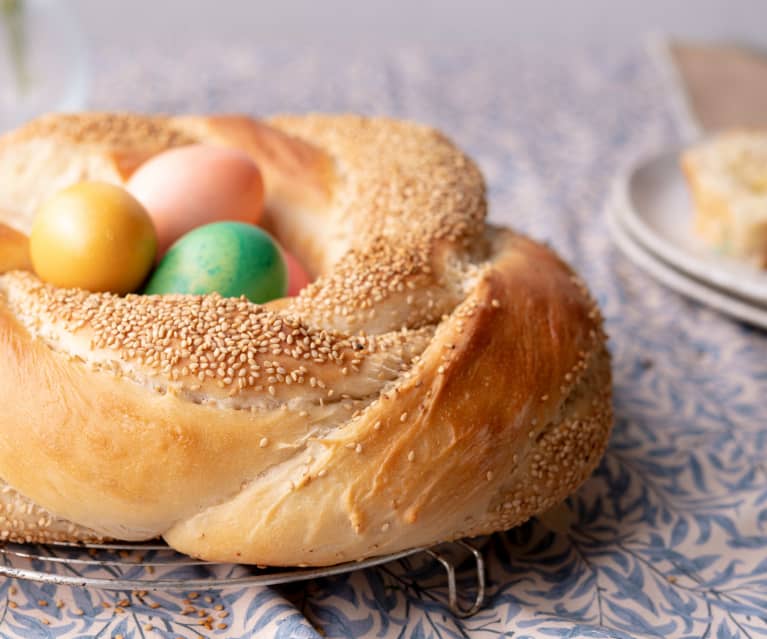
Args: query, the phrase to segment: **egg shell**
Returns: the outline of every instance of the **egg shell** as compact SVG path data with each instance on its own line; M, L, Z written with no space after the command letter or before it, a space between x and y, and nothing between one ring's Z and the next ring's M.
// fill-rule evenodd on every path
M261 173L256 164L243 152L225 148L201 145L193 145L169 150L155 156L140 166L127 183L128 190L145 206L153 220L158 233L159 257L179 238L194 228L220 221L236 221L254 224L259 222L263 212L264 188Z
M283 249L283 257L285 261L288 275L288 289L287 294L290 298L295 296L310 283L310 279L303 266L294 255Z
M285 296L287 289L287 269L280 249L274 240L264 231L251 225L234 222L220 222L197 228L179 239L168 251L149 280L145 290L145 294L168 294L172 293L202 295L216 292L225 297L237 297L244 296L256 303L263 303Z
M130 293L140 288L154 263L157 245L155 230L148 214L142 205L124 189L115 185L101 182L81 182L59 191L41 206L34 220L29 243L30 254L34 269L41 279L61 288L79 288L95 292Z

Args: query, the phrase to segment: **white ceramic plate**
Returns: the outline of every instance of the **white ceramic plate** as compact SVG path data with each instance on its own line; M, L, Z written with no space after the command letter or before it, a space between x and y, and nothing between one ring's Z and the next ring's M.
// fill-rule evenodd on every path
M679 149L653 157L640 163L623 179L618 182L616 189L616 213L623 225L645 249L655 254L673 266L702 281L767 307L767 271L762 271L746 263L721 255L705 245L692 232L693 207L684 178L678 164Z
M718 289L694 278L666 263L660 257L648 250L635 239L623 223L621 217L621 207L619 202L615 202L607 209L608 227L617 247L635 264L650 275L673 290L712 307L735 318L767 330L767 308L751 303L747 300L733 296L726 291Z

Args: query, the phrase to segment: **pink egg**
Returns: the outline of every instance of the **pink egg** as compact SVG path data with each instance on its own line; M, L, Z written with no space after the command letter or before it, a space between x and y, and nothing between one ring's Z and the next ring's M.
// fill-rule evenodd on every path
M263 211L264 190L262 176L256 164L245 154L239 151L211 146L193 145L166 151L152 158L139 167L127 183L127 189L144 205L154 222L158 237L158 258L179 238L194 228L215 222L234 221L256 224L260 221Z
M291 254L283 249L282 252L287 267L288 275L288 297L295 297L302 289L310 283L310 279L301 263Z

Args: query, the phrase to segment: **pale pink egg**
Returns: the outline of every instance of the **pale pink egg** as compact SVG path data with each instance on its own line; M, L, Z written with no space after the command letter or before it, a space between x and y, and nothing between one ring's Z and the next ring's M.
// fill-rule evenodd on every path
M127 189L144 205L154 222L158 237L158 257L162 256L177 239L194 228L215 222L234 221L256 224L260 221L263 212L264 190L261 173L256 165L246 154L235 150L210 146L194 145L169 150L157 155L140 166L127 183Z
M282 252L286 264L288 275L288 297L294 297L306 286L310 283L310 279L304 268L298 260L291 254L283 249Z

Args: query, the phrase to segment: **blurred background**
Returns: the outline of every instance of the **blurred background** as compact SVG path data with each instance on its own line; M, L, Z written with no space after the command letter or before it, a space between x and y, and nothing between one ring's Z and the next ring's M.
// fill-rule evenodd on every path
M586 0L563 2L556 0L371 0L356 2L345 0L290 0L271 2L243 0L208 1L194 0L134 0L130 3L99 0L68 0L82 16L84 31L93 44L116 43L126 46L126 52L143 41L160 41L170 46L187 46L199 40L247 38L257 43L279 43L337 45L360 45L384 48L416 42L447 46L523 44L556 48L569 44L622 42L635 39L650 31L662 31L695 38L735 38L767 41L765 21L754 18L767 16L763 0L644 0L640 1Z
M509 50L566 58L570 51L593 48L617 54L629 47L642 46L649 34L668 34L687 39L728 40L758 44L767 43L765 4L760 0L645 0L641 2L615 2L608 0L569 2L514 0L424 0L370 0L365 2L294 0L274 2L191 0L134 0L130 3L113 0L0 0L4 19L0 39L0 128L8 128L42 111L54 109L68 110L92 106L118 106L93 97L93 85L113 74L115 61L125 66L132 59L146 67L159 55L179 61L196 51L196 61L206 59L200 52L206 46L241 46L253 51L279 51L284 57L309 52L316 60L332 59L334 64L354 63L355 54L396 56L398 51L417 46L433 54L454 54L466 50L503 57ZM134 99L125 107L147 107ZM166 107L156 101L149 108ZM169 84L178 79L167 76Z

